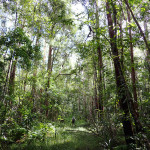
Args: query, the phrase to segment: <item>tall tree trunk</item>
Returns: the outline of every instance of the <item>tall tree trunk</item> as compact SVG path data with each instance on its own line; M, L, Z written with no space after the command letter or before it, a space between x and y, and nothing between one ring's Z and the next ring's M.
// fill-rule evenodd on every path
M109 32L111 48L113 57L114 64L115 70L116 83L117 87L117 92L119 100L119 102L120 106L124 113L123 116L122 120L123 126L126 142L128 146L131 144L135 143L134 139L132 138L133 136L132 123L130 119L130 113L128 105L129 101L133 100L132 99L131 93L130 93L124 77L121 67L120 60L118 55L118 51L116 37L113 26L113 23L111 15L110 6L109 2L107 0L106 5L107 16Z
M137 96L136 83L135 71L134 66L134 60L133 47L132 38L132 34L131 27L129 27L129 33L130 45L130 49L131 63L131 70L132 68L131 73L132 84L133 94L135 107L136 111L138 108ZM131 20L130 17L130 13L127 8L128 18L129 24Z
M9 95L12 95L14 92L14 84L15 86L14 82L15 78L15 73L16 69L17 59L13 61L12 64L10 73L9 84L9 88L10 86L9 91Z
M132 11L132 10L129 5L128 0L124 0L124 1L127 6L127 7L129 10L131 14L133 19L138 27L139 30L141 35L142 36L146 46L147 50L147 55L146 59L147 67L149 74L149 81L150 79L150 44L146 37L146 36L143 31L140 25L134 15Z
M36 110L36 86L37 78L36 80L37 72L37 67L38 63L37 65L37 60L35 60L34 64L33 68L34 66L33 71L33 76L34 78L33 79L32 92L33 105L32 112L35 112ZM36 39L36 46L38 46L40 37L39 34L40 36L39 29L38 32Z
M4 109L2 113L2 116L4 116L0 118L0 123L3 124L5 120L6 115L8 107L7 107L11 100L9 100L9 101L5 99L5 95L8 94L9 94L10 86L9 87L10 74L12 66L13 55L12 55L8 66L8 70L6 72L6 79L5 79L2 91L2 97L1 95L2 99L1 99L3 103L5 108Z
M94 61L93 59L94 63L94 77L93 81L94 89L94 105L95 103L94 107L95 105L95 110L99 109L98 105L98 101L97 88L97 71L95 59Z
M17 62L17 58L15 58L15 59L12 63L10 74L9 83L9 91L8 91L10 96L12 96L14 94L15 82L15 78L16 68ZM12 101L10 99L9 105L11 106L12 105Z
M47 70L48 74L48 79L47 84L46 91L47 93L50 86L50 79L52 68L52 49L51 45L49 45L49 49L48 60ZM49 97L48 92L45 100L46 112L46 116L47 118L49 113L48 106L49 104L48 99Z
M102 114L103 110L103 81L102 77L103 71L102 72L103 67L102 58L102 54L100 46L97 48L98 54L98 59L99 73L99 81L98 79L99 83L98 85L99 93L99 109L101 112Z
M121 58L120 62L121 60L121 65L123 72L124 70L124 53L123 40L123 35L122 22L122 15L120 18L120 23L118 23L120 30L120 38L119 36L120 40L120 45L121 49L120 56L121 54L120 60Z
M47 71L51 73L52 69L52 49L51 45L49 45L49 49L48 62Z
M130 110L134 119L135 124L136 128L136 131L137 133L142 132L143 128L141 124L139 119L138 106L137 96L136 83L135 71L134 66L134 60L133 47L132 38L132 34L131 27L129 27L129 33L130 43L130 47L131 63L131 67L132 65L131 70L132 68L131 73L132 86L133 92L134 102L131 102ZM130 12L128 10L127 8L128 20L130 24L131 19L130 18Z
M24 94L26 91L26 83L27 81L28 73L26 73L24 81Z
M103 67L102 56L102 52L99 37L100 39L99 28L99 22L98 7L98 0L96 0L96 15L95 13L96 21L96 42L97 46L98 62L98 70L99 74L98 78L99 77L98 81L98 85L99 99L99 104L100 116L102 116L103 112L103 81L102 77L103 71Z
M146 59L147 63L146 68L148 69L149 73L149 81L148 79L149 82L147 83L148 85L148 90L150 90L150 85L149 87L150 84L148 83L150 83L150 54L148 50L146 53ZM148 19L144 18L144 29L146 38L149 39L148 28L147 24L147 20Z
M11 70L12 65L12 61L13 57L11 55L10 63L9 61L8 69L6 73L6 78L5 83L3 89L3 100L5 103L5 99L4 101L5 97L4 99L6 93L8 92L7 84L9 83L9 77Z
M142 125L139 119L138 104L137 97L136 82L135 72L134 65L134 58L133 49L132 36L132 32L131 27L129 27L129 31L130 45L131 62L132 69L131 72L132 86L133 92L134 102L131 102L130 110L132 114L135 124L136 128L136 131L137 133L144 132L143 129ZM129 7L127 9L128 18L129 24L131 20L130 16ZM146 145L149 146L149 143L146 138Z
M124 0L124 1L126 4L135 22L138 27L142 37L143 37L145 44L150 55L150 47L145 35L144 32L143 32L141 27L140 26L140 25L134 15L132 11L132 10L129 5L128 0Z
M32 92L32 97L33 105L32 112L35 112L36 110L36 105L35 107L36 103L36 82L37 78L36 80L37 73L37 69L34 68L33 76L34 76L33 80L32 89L31 94Z

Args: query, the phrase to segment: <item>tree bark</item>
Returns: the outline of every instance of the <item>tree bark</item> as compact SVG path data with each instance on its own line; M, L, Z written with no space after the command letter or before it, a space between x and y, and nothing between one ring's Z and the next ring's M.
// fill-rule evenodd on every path
M99 103L100 116L102 116L103 112L103 81L102 77L103 73L103 65L102 56L102 52L100 43L99 38L100 38L99 27L99 22L98 7L98 1L96 0L96 15L95 13L96 21L96 43L97 47L98 63L98 70L99 74L98 79L98 89L99 95L98 99Z
M99 74L99 81L98 79L99 83L98 85L99 93L99 109L101 112L102 114L103 110L103 82L102 78L103 70L102 72L103 67L102 58L102 54L100 46L97 48L98 56L98 60Z
M35 112L36 110L36 94L37 94L36 90L36 86L37 78L36 80L37 72L37 67L38 63L37 65L37 59L34 63L34 64L33 68L34 66L33 71L33 80L32 89L32 93L33 105L32 112ZM38 32L36 39L36 46L40 45L39 44L40 36L39 29Z
M131 74L132 84L133 94L135 107L137 110L138 108L137 96L136 83L135 71L134 66L134 58L133 49L132 36L131 25L129 28L129 33L130 45L130 49L131 63ZM127 9L128 16L128 20L130 24L131 19L130 18L130 13Z
M9 82L9 91L8 92L9 96L12 96L14 94L15 82L15 77L16 69L17 61L17 57L12 63L10 75ZM10 99L9 103L10 107L12 105L12 101Z
M129 101L133 100L132 99L131 93L130 93L124 77L121 67L120 60L118 55L118 51L116 37L113 25L112 17L111 16L110 5L108 1L107 0L106 5L107 16L109 32L111 48L113 57L114 64L115 70L116 84L117 88L117 92L119 100L119 102L120 106L124 113L123 116L122 120L123 126L126 142L128 146L135 143L134 139L132 138L134 134L133 133L132 127L132 123L130 119L130 113L128 105Z
M50 72L52 71L52 49L51 45L49 45L49 49L48 62L47 71Z
M140 26L140 25L134 15L132 11L132 10L129 5L128 0L124 0L124 1L128 8L135 22L138 27L142 37L143 37L145 44L150 55L150 47L147 40L145 35L144 32L143 32L141 27Z
M49 49L48 60L47 70L48 74L48 79L47 84L46 91L47 93L50 86L50 79L52 68L52 49L51 45L49 45ZM46 112L46 117L48 117L49 111L48 106L49 104L48 99L49 97L48 92L45 100Z
M150 90L149 84L150 86L149 82L150 84L150 54L148 50L146 53L146 62L147 60L146 64L147 62L146 67L148 69L149 73L149 77L148 80L149 78L148 82L149 80L148 85L148 89ZM145 31L144 32L147 39L149 39L148 28L147 24L147 20L145 19L144 19L144 29Z
M130 103L131 107L130 105L130 110L132 114L135 124L136 128L136 131L137 133L144 132L143 129L142 125L139 119L138 105L137 96L136 81L135 71L134 66L134 60L133 47L132 38L132 34L131 25L129 28L130 47L131 63L131 67L132 65L131 70L132 68L131 72L132 86L133 92L134 102L132 102ZM127 8L128 20L129 24L131 20L130 15L129 9ZM148 140L146 144L149 145Z
M138 27L139 30L141 35L142 36L146 46L147 50L147 55L146 59L147 63L147 67L149 74L149 81L150 79L150 46L149 42L146 37L146 36L143 31L140 25L134 15L132 10L129 5L128 0L124 0L124 1L127 6L127 7L129 10L133 18L133 19Z
M12 95L14 92L14 86L15 74L17 61L17 57L16 60L15 59L12 63L10 75L9 82L9 88L10 86L9 91L9 95Z
M134 101L131 101L130 106L131 104L130 109L130 110L132 114L135 124L136 128L136 132L138 133L143 131L143 128L141 124L139 119L138 106L137 96L136 83L135 71L134 66L134 60L133 47L132 38L132 34L131 27L129 27L129 33L130 43L130 47L131 63L131 70L132 68L131 72L131 76L132 84L133 93ZM128 20L130 24L130 13L127 8Z
M4 98L6 93L8 92L8 88L7 84L9 83L9 77L12 65L12 61L13 57L12 55L9 63L8 68L8 69L6 73L7 74L6 77L5 83L3 89L3 103L4 101L6 106L7 104L6 103L8 102L5 102L5 98Z
M94 104L95 108L95 109L99 109L98 102L97 88L97 69L95 60L93 58L94 63L93 61L94 67L94 77L93 81L94 89L94 102L95 106Z
M121 48L120 55L121 55L120 58L121 65L123 72L124 70L124 53L123 40L123 35L122 22L122 15L120 18L120 23L118 20L117 22L119 26L120 34L119 39L120 37L119 41L120 39L120 43L119 43Z

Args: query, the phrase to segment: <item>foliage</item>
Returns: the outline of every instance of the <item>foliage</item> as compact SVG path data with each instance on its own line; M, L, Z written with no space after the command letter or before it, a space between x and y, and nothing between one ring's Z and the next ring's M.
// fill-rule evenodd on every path
M148 46L145 42L149 43L149 18L147 17L149 13L149 0L140 1L126 0L122 1L108 0L107 3L105 1L77 0L13 0L9 1L4 1L0 6L0 10L7 15L6 23L1 28L8 29L6 33L0 35L0 41L0 133L1 149L87 149L130 149L134 148L148 149L148 141L150 138L150 114L150 104L149 100L150 94L150 68L149 51L145 50ZM134 143L126 145L127 138L124 134L123 116L127 115L132 127ZM75 126L71 126L71 120L73 116L76 118ZM142 128L141 132L136 129L141 122ZM112 22L112 28L108 25L108 21ZM106 9L106 3L109 4L109 10ZM0 21L5 19L2 13ZM11 22L11 28L7 28L9 22ZM136 104L135 93L137 94L137 102ZM143 23L142 33L140 27ZM122 109L124 104L126 104L125 109ZM112 18L107 19L108 15ZM109 29L113 29L111 33ZM123 97L131 97L127 99ZM114 34L114 36L109 35Z
M28 68L27 69L31 67L31 60L35 59L38 60L41 58L40 53L40 51L39 46L34 46L34 47L30 44L32 43L30 39L26 36L24 30L18 27L15 30L11 31L4 36L3 35L0 39L0 45L2 49L3 54L8 52L9 51L8 57L4 59L9 60L13 59L11 58L13 57L18 58L18 61L21 67L26 68Z

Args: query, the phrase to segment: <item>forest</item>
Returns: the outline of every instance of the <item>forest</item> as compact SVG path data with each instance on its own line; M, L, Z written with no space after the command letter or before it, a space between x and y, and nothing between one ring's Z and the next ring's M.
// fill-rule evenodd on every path
M0 3L0 150L150 150L150 39L150 0L1 0Z

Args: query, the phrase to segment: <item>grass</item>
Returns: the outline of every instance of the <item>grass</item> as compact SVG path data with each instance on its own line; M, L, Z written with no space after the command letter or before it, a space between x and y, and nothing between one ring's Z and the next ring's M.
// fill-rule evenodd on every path
M106 135L100 134L102 135L97 136L92 133L93 132L88 130L85 128L89 125L85 122L82 121L77 123L75 127L70 124L64 123L40 123L35 125L28 133L28 134L23 142L15 143L11 145L4 144L2 148L0 148L0 150L97 150L112 149L112 147L117 150L121 149L125 149L125 147L123 142L122 144L122 140L124 142L123 136L117 136L119 137L117 139L113 140L108 140L110 139L110 135L104 134ZM124 146L124 147L119 147L121 146L119 145ZM120 137L122 139L118 139ZM109 137L104 137L107 136Z
M66 127L57 127L56 130L56 137L54 132L48 132L44 141L34 140L27 143L21 144L13 144L10 148L9 146L8 150L97 150L101 149L100 146L99 141L100 141L98 136L94 135L88 131L83 127L68 127L64 126ZM5 149L7 149L6 147Z

